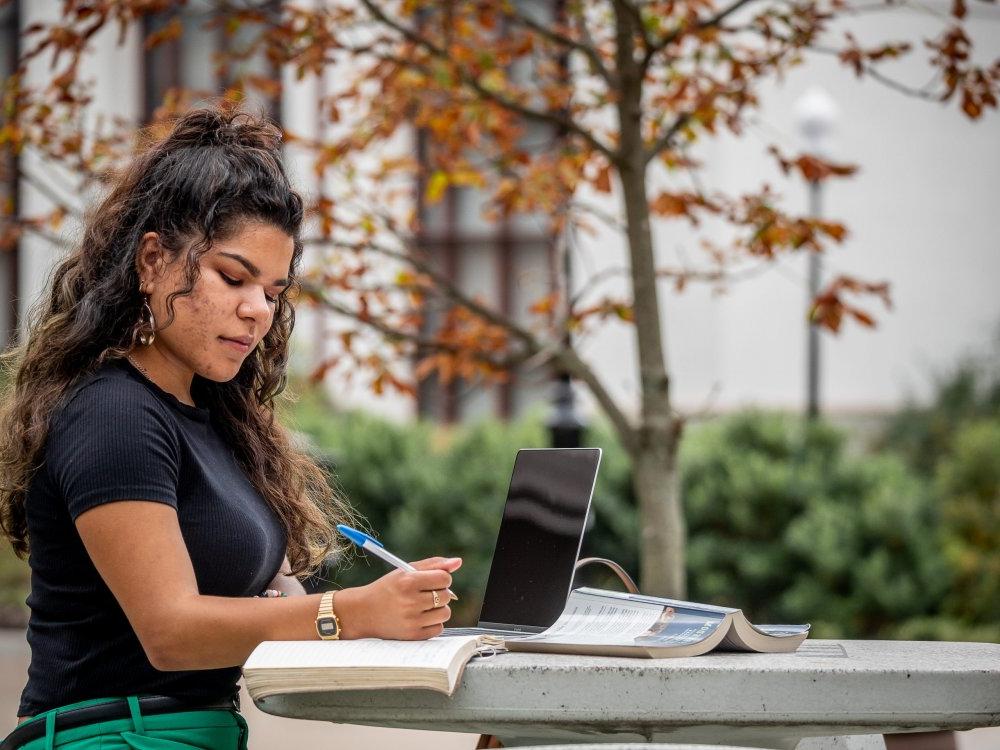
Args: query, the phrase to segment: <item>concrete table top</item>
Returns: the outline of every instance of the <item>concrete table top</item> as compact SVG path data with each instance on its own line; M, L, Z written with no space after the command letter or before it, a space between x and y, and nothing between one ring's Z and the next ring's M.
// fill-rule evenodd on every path
M255 702L262 711L283 716L353 724L496 734L507 746L586 742L655 742L723 744L791 750L804 738L838 737L832 740L804 740L803 748L882 748L881 733L959 729L1000 725L1000 644L935 642L807 640L796 653L774 655L721 653L682 659L639 659L512 653L471 660L453 697L425 690L338 691L273 695Z

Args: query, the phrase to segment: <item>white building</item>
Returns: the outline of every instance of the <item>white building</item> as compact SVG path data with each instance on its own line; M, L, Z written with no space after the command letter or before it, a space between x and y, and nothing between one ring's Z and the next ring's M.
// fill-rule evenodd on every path
M833 249L824 262L827 276L841 272L892 283L893 310L884 310L876 300L860 301L880 322L873 332L848 323L840 336L823 335L821 379L822 405L829 413L890 410L909 395L926 396L933 375L967 354L984 351L1000 331L1000 211L1000 115L991 110L978 122L967 121L954 103L944 105L908 98L869 79L860 80L832 58L811 57L780 83L767 86L758 118L742 139L723 137L701 146L704 184L731 192L754 189L764 180L785 196L788 209L806 212L806 185L782 176L765 147L774 142L787 154L802 150L793 115L796 100L811 86L822 86L838 104L839 116L829 156L861 166L855 178L829 183L824 196L824 214L847 223L851 233L843 247ZM806 276L803 256L789 256L720 294L693 284L679 296L664 282L662 295L668 359L676 403L682 409L730 409L751 404L798 410L805 401ZM514 222L502 229L483 223L471 193L456 191L426 211L428 233L424 239L461 283L516 315L548 287L550 262L544 235L530 222ZM86 72L96 79L97 108L143 122L169 86L218 87L207 59L222 38L200 30L198 2L187 13L183 39L144 53L137 28L119 48L112 28L96 39ZM514 385L493 388L424 386L418 404L397 395L376 399L360 380L351 385L332 379L328 386L342 404L364 406L402 419L417 414L447 419L516 415L547 394L546 372L525 373ZM10 303L0 306L0 331L12 332L43 287L57 249L37 237L25 236L15 251L0 258L0 286ZM637 399L635 351L630 327L610 322L602 331L579 345L613 392L629 405ZM898 7L858 18L849 24L863 43L931 37L942 28L942 19L925 8ZM45 193L53 190L82 208L84 201L56 171L25 154L19 166L31 177L2 187L18 198L18 211L28 216L48 203ZM329 81L295 81L285 75L286 89L271 111L296 132L321 134L315 102ZM60 3L19 1L0 8L0 64L9 70L17 48L17 29L59 12ZM623 240L606 228L595 236L580 236L573 257L574 280L624 262ZM654 234L663 264L699 263L690 232L679 222L654 222ZM1000 50L1000 8L971 4L966 24L984 61ZM303 312L298 332L298 358L305 366L322 357L324 333L347 325ZM900 80L923 85L929 72L920 49L886 70ZM289 163L300 188L309 193L310 170L301 157L289 152ZM615 214L619 196L586 198ZM70 241L76 228L68 223L60 232ZM830 38L843 39L838 26Z

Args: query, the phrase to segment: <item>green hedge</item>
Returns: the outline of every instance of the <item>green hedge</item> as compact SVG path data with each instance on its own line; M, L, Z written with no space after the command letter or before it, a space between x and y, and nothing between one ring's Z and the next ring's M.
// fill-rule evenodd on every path
M844 450L845 434L823 423L806 426L796 417L749 412L687 428L681 454L682 480L689 536L689 596L697 600L743 606L755 620L773 622L813 622L817 637L903 637L998 640L996 469L1000 420L970 425L938 463L934 480L928 480L892 451L854 457ZM466 624L476 619L515 449L544 446L547 435L538 418L512 424L489 422L448 429L422 424L395 425L363 413L336 414L307 399L292 411L295 422L333 462L340 487L390 547L411 558L440 554L463 556L466 565L456 577L455 623ZM592 429L587 442L605 449L583 554L618 559L633 575L638 567L638 523L627 458L607 428ZM378 561L340 564L333 575L344 586L368 582L385 573L386 567ZM613 586L606 576L591 572L578 582Z
M950 580L935 532L938 524L931 495L900 459L889 456L849 458L843 450L844 436L825 424L804 426L799 419L751 413L724 419L691 431L682 450L683 483L689 532L689 593L693 599L741 605L759 622L813 622L816 637L892 637L901 623L933 613Z

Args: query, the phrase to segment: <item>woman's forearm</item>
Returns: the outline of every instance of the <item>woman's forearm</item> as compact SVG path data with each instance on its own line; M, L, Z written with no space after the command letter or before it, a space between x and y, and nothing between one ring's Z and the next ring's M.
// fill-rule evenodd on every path
M304 640L318 638L314 625L320 598L319 594L280 598L231 598L198 595L178 603L169 621L145 649L155 668L164 671L209 669L241 666L256 646L265 640Z
M211 669L242 665L257 645L267 640L306 640L318 638L315 628L321 594L273 598L226 598L183 593L159 602L156 612L142 615L142 627L135 628L153 667L163 671ZM432 592L446 590L452 583L450 572L461 566L460 558L432 558L414 563L415 571L394 571L365 586L343 589L335 593L334 610L340 622L340 637L347 640L368 637L408 640L426 639L438 635L451 614L450 608L432 596Z
M222 668L242 665L260 642L271 640L310 640L318 638L315 625L321 594L276 598L232 598L197 595L179 602L171 614L170 621L145 649L153 666L162 671L192 670ZM335 610L341 623L341 638L350 639L383 635L377 627L384 613L378 601L378 593L368 586L339 590L335 596Z

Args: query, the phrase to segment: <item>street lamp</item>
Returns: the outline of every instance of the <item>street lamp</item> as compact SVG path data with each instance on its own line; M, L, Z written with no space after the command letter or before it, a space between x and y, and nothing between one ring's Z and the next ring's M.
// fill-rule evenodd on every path
M552 402L552 412L546 422L546 426L550 433L550 442L552 448L578 448L583 444L583 434L587 425L575 406L575 397L572 385L572 380L568 373L561 372L556 375L554 386L554 396Z
M796 125L809 153L821 158L827 155L829 137L834 129L838 115L838 108L831 96L822 88L813 85L795 103L794 110ZM807 336L807 415L811 420L819 415L819 366L820 348L819 329L815 322L809 320ZM819 293L821 282L821 258L819 252L810 252L808 258L808 289L810 305ZM809 185L809 213L814 219L822 216L822 184L814 179Z

